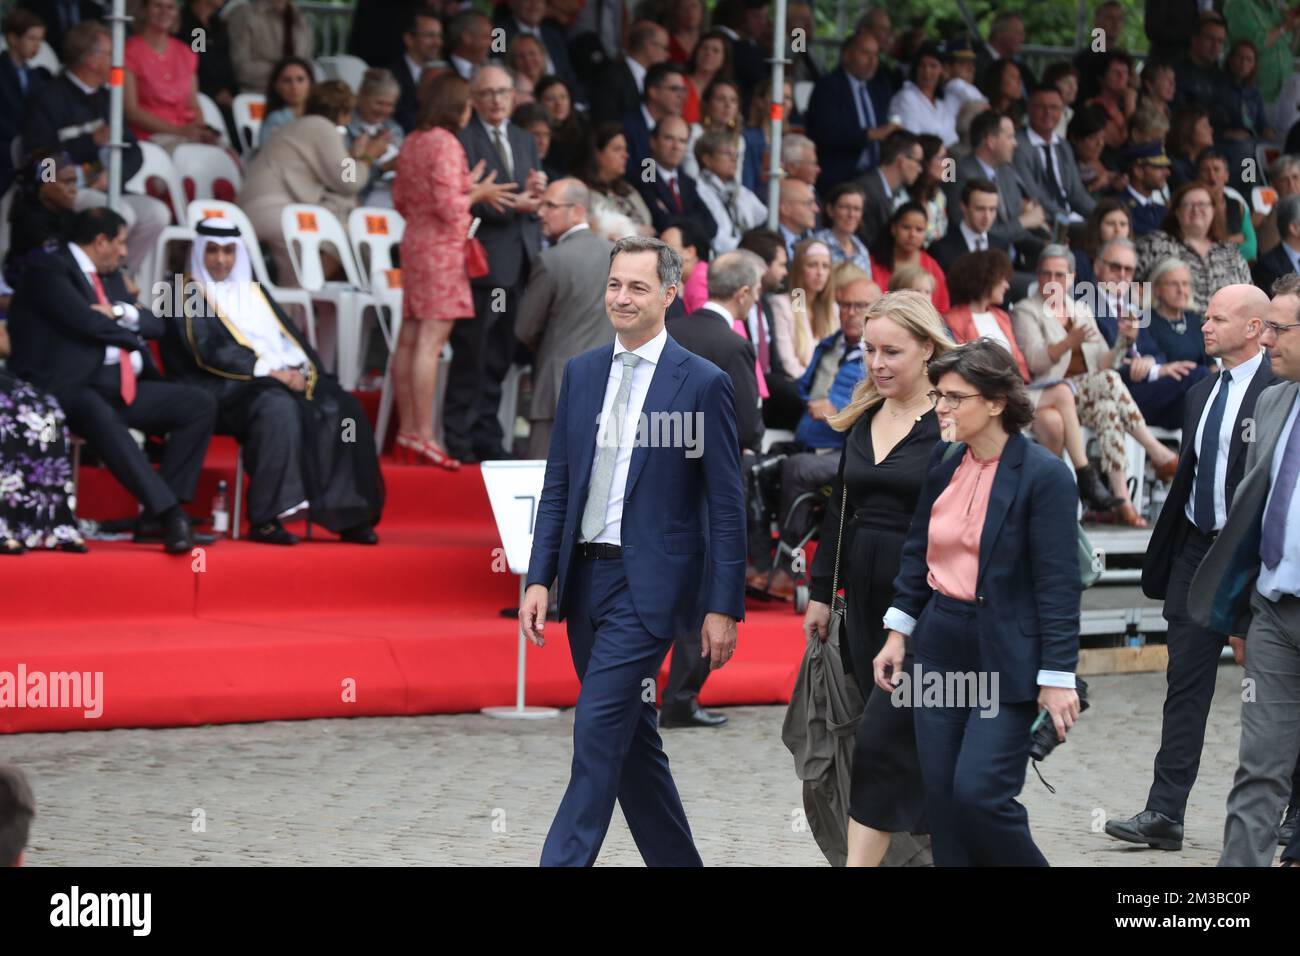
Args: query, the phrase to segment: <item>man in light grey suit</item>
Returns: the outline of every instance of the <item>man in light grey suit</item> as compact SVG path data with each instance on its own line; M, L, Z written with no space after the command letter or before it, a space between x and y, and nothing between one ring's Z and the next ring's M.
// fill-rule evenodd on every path
M547 459L563 370L568 359L597 346L614 343L614 332L604 308L605 286L612 244L589 228L590 191L580 180L570 178L554 181L544 193L539 211L543 233L553 244L536 258L516 321L516 336L533 354L533 386L527 454L530 459Z
M1046 221L1044 209L1033 199L1012 162L1017 142L1014 122L1007 114L990 109L975 117L970 128L972 153L958 161L956 172L956 182L951 184L948 195L949 209L959 209L962 188L967 180L974 178L988 179L996 185L999 198L997 219L989 231L992 236L1014 247L1014 260L1031 269L1048 237L1044 225Z
M1071 145L1054 132L1063 114L1064 102L1056 86L1041 86L1031 94L1028 113L1029 121L1028 129L1018 132L1014 165L1031 194L1044 209L1050 226L1058 217L1067 218L1072 222L1082 221L1094 208L1096 201L1083 184Z
M1277 281L1262 343L1269 351L1272 371L1284 381L1265 390L1258 398L1244 476L1225 524L1195 574L1187 603L1193 619L1225 634L1244 635L1245 674L1238 769L1228 798L1221 866L1270 866L1277 848L1280 817L1291 793L1291 777L1300 749L1300 575L1300 494L1296 489L1300 467L1300 273Z

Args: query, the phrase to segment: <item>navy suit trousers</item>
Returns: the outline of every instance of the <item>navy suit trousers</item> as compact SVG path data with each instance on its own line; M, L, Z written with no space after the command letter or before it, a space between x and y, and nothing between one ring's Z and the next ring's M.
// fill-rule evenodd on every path
M595 862L618 800L633 838L648 866L702 866L658 733L654 681L672 642L655 637L645 627L634 610L622 560L575 560L570 584L571 603L567 621L569 644L581 688L575 711L573 759L569 784L545 841L541 861L542 866L589 866Z
M936 866L1047 866L1046 860L1033 841L1025 808L1015 799L1023 788L1031 739L1029 730L1039 710L1035 701L1011 703L998 700L995 716L984 716L979 706L953 706L955 701L944 701L945 706L918 706L914 712L915 730ZM912 646L923 675L930 672L971 674L982 672L976 605L933 594L912 637Z

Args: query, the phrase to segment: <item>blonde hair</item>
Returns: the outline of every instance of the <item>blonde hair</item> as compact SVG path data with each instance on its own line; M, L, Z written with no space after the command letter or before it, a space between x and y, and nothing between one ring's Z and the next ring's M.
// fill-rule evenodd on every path
M873 304L864 317L864 323L878 317L887 317L911 334L921 346L928 342L934 347L930 360L940 357L956 347L950 338L941 318L927 294L913 290L889 291ZM865 411L884 401L868 373L855 388L849 403L836 414L827 418L828 424L838 431L845 432L851 429Z
M806 258L813 247L820 246L826 253L829 261L831 255L829 246L821 240L805 240L795 245L795 252L788 279L795 332L795 354L800 355L808 354L814 345L839 328L835 306L836 270L831 268L825 288L809 303L804 295L805 309L798 309L795 292L803 290L803 280Z
M887 291L892 292L908 290L920 291L932 295L935 288L934 277L921 266L913 264L900 267L892 273Z

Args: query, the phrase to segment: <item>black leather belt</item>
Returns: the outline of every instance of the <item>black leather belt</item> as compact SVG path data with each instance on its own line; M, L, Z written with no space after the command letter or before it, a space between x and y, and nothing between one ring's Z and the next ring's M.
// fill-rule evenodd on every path
M617 560L622 558L622 546L605 543L583 542L578 544L579 554L584 558L594 560Z

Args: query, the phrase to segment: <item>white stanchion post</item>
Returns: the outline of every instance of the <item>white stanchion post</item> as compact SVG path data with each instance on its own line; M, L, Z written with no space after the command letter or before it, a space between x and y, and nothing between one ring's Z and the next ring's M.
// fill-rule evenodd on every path
M530 554L537 504L540 499L545 467L545 461L484 462L481 469L510 570L519 575L519 606L522 607L526 591L528 558ZM522 624L517 624L517 639L516 699L514 706L498 706L483 708L480 712L487 716L504 719L544 719L558 716L559 709L525 705L527 639ZM527 502L526 513L520 504Z

